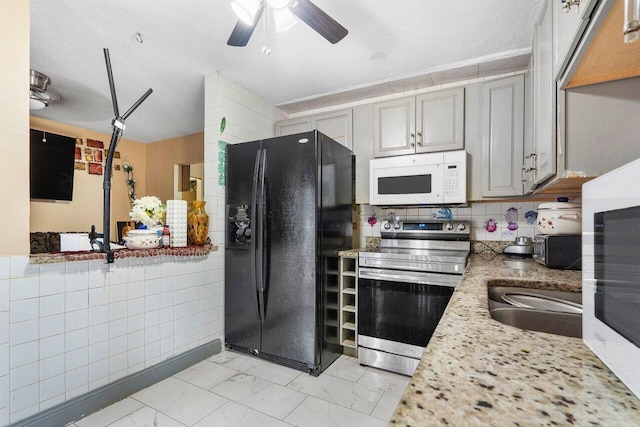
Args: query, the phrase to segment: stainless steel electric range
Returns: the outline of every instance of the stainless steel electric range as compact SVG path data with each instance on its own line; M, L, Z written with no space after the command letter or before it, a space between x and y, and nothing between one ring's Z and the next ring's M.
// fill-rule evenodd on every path
M379 252L360 252L359 257L358 296L358 353L359 363L407 375L412 375L465 269L470 249L470 223L463 221L435 221L417 222L383 221L381 230L382 240Z

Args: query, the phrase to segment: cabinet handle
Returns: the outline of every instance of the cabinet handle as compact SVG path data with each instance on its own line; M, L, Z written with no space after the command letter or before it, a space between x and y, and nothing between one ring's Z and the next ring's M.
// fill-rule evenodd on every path
M524 172L528 173L531 172L537 171L537 169L533 167L526 167L528 168L523 168Z
M530 153L526 155L525 158L528 159L537 157L537 153Z
M413 148L415 147L415 135L416 134L412 133L410 135L410 147Z
M417 144L419 145L417 146L423 146L422 136L421 132L418 132L417 134L418 140Z

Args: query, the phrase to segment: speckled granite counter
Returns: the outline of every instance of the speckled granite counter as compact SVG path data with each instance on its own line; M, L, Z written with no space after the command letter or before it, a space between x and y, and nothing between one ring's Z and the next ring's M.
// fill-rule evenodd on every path
M488 312L487 281L494 279L518 279L523 287L541 287L543 281L552 283L545 288L580 291L580 272L566 272L547 269L530 260L511 261L502 256L472 255L462 282L454 294L389 425L423 426L428 425L482 426L563 425L640 426L640 402L579 339L523 330L505 325L491 318Z
M219 250L216 245L207 244L202 246L192 246L171 248L143 249L136 250L124 249L114 250L114 258L118 259L134 257L138 258L145 257L168 255L179 256L204 256L211 252ZM80 252L68 252L54 253L34 254L30 255L29 264L44 264L102 259L106 259L106 253L87 251Z
M379 251L379 249L350 249L346 250L343 250L338 252L338 256L351 257L351 258L356 257L358 256L360 252L370 252Z

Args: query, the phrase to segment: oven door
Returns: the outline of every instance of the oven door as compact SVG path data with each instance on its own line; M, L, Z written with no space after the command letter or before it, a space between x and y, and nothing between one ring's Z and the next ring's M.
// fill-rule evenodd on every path
M419 350L419 354L406 356L420 358L445 310L450 299L461 276L454 275L361 268L358 283L358 326L359 344L366 344L369 338L407 345L402 347L409 349L416 346ZM396 352L382 347L380 350Z

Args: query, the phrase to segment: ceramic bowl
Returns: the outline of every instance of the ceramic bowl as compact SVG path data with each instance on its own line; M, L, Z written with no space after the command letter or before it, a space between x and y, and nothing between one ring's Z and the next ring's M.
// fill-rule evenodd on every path
M158 248L160 244L161 236L158 235L156 230L130 230L124 238L125 243L128 249L145 249Z
M579 235L582 231L582 224L581 205L576 203L560 202L554 203L546 203L540 204L538 208L537 225L537 229L541 234L550 235Z

